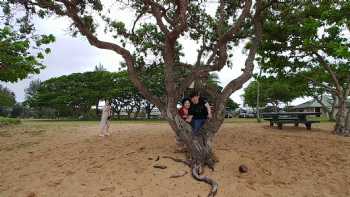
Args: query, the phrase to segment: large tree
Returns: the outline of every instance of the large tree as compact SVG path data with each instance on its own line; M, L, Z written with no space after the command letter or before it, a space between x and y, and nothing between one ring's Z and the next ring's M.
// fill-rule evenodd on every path
M259 0L254 1L250 0L232 1L219 0L216 4L211 1L167 0L154 1L150 0L139 0L127 1L119 0L112 4L103 3L99 0L31 0L27 1L11 0L8 4L17 3L22 5L33 13L48 13L67 18L72 22L71 29L74 35L80 34L85 37L91 45L101 49L111 50L124 59L130 80L143 96L158 107L167 120L174 131L186 144L191 159L189 163L194 177L213 186L209 195L214 196L217 190L217 185L214 181L207 177L199 175L199 169L203 166L214 167L214 163L212 147L212 141L224 120L225 102L233 92L241 88L243 84L251 78L254 66L255 55L261 39L263 9L268 8L270 2ZM183 93L193 81L205 81L211 71L220 71L225 67L234 63L230 58L235 48L238 43L246 43L247 56L244 67L240 76L230 82L220 91L214 90L209 92L215 98L213 118L207 122L202 131L202 137L191 137L191 127L179 117L176 106ZM164 74L165 90L164 94L160 96L153 92L141 79L145 68L161 65ZM190 61L184 61L182 57L183 51L183 40L192 40L198 50L198 55ZM128 24L130 17L123 21L109 13L124 11L135 14L132 23ZM105 32L113 35L114 40L102 40L98 33L97 22L100 27L104 25ZM217 7L215 14L209 14L208 7ZM211 88L207 84L206 89Z
M98 105L99 100L111 99L116 94L118 83L116 83L118 79L117 74L104 71L94 71L96 72L74 73L69 75L53 78L43 82L37 81L32 81L26 91L26 103L30 105L33 108L41 109L43 107L56 109L60 116L70 116L77 117L81 115L86 115L91 110L91 106Z
M349 97L350 89L350 41L349 37L350 23L350 2L346 0L326 1L328 0L320 0L318 1L291 1L287 3L279 5L273 13L268 15L269 16L264 26L264 41L260 51L262 67L269 72L281 75L289 75L302 74L312 83L316 86L325 88L328 92L332 94L337 103L337 113L336 118L335 133L342 135L350 135L350 110L348 110L346 101ZM308 73L317 73L319 74L309 76Z
M334 87L332 87L332 79L330 75L321 67L321 69L314 69L310 71L302 72L299 73L299 74L307 84L307 88L305 96L309 96L315 99L321 106L324 112L326 112L328 117L330 121L334 121L336 120L336 116L338 112L339 99L338 98L334 91ZM331 107L327 106L331 103Z
M251 82L244 90L244 94L243 95L245 104L247 104L252 107L257 107L257 97L258 87L260 88L259 107L263 107L269 104L273 105L276 111L278 110L278 106L282 103L287 104L294 99L305 95L307 90L307 83L303 80L298 80L301 78L276 78L271 76L269 77L259 77L259 79Z

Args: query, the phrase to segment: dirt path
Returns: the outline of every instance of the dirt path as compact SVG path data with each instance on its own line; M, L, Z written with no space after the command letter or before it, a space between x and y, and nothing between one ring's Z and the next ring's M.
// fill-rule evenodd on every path
M161 157L167 155L182 158L182 154L174 153L175 146L173 135L167 124L163 123L128 123L113 123L111 127L113 132L112 136L104 139L97 137L98 124L81 122L65 123L27 123L14 127L0 128L0 197L35 197L107 197L111 196L124 197L189 197L206 196L209 188L206 184L197 182L188 174L179 178L169 178L170 176L188 171L186 166ZM286 127L281 131L269 128L267 124L245 123L224 124L216 140L216 152L220 160L214 172L207 170L206 174L216 179L220 185L217 197L224 197L233 196L237 197L274 196L278 197L289 196L298 197L325 196L350 197L350 138L339 137L330 134L331 124L317 124L311 133L302 128ZM240 174L237 167L241 164L246 164L250 171L246 174ZM156 164L165 165L167 169L157 169L152 167ZM160 159L156 161L159 155Z

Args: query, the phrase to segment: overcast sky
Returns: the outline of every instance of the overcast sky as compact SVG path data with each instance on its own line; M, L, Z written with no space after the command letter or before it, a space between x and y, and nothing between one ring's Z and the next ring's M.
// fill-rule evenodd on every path
M116 54L110 51L98 49L89 45L86 39L82 37L72 38L67 32L67 28L69 24L68 20L62 18L52 17L48 20L37 20L36 25L39 33L47 34L51 33L55 35L56 39L56 42L50 46L52 52L45 58L44 63L47 67L39 74L30 76L26 79L20 81L16 83L2 83L16 94L16 98L18 102L22 102L25 96L24 89L28 87L30 81L36 79L44 81L50 78L78 72L93 71L96 65L101 64L109 71L113 72L118 71L119 66L122 59ZM240 74L243 67L246 56L242 52L241 48L238 48L235 52L233 58L234 65L233 68L225 68L220 72L218 73L221 85L225 85ZM194 45L189 41L184 41L184 59L189 62L195 59L197 52ZM243 93L243 89L235 92L231 97L237 103L242 104L243 102L241 96ZM298 104L304 101L304 99L298 99L291 104ZM124 15L116 16L118 17L126 19L131 16ZM248 83L243 86L248 86Z

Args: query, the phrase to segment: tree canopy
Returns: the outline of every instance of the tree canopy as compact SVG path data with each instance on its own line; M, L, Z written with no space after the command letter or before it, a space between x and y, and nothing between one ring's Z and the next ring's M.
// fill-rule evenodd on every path
M244 89L244 93L243 95L244 99L244 103L252 107L257 107L257 94L258 82L259 84L260 92L259 103L259 107L263 107L269 104L274 105L272 106L278 107L282 103L287 104L293 100L298 97L305 96L307 89L307 83L299 78L285 78L265 77L261 77L261 78L253 81Z
M50 49L48 48L43 49L41 47L50 43L55 40L52 35L46 36L36 36L28 37L24 35L13 30L14 29L9 26L0 27L0 81L11 82L15 82L18 80L26 78L30 74L38 74L45 66L40 62L44 59L44 55L50 53ZM33 47L33 41L35 44Z
M292 1L281 4L277 7L275 12L271 12L267 17L263 27L264 32L262 46L259 51L259 62L264 70L271 74L276 74L282 76L291 76L296 75L304 77L308 82L309 86L315 90L332 94L339 100L337 117L336 132L340 134L350 132L350 121L349 110L346 109L346 101L349 96L350 90L350 39L349 35L350 19L350 2L345 0L329 1L322 0L318 1Z
M239 108L239 104L234 101L230 98L229 98L226 103L226 109L233 111L238 108Z
M60 114L62 116L71 114L72 115L80 115L88 112L94 104L100 100L109 98L114 91L115 85L114 81L110 73L106 71L95 71L97 72L75 73L70 75L53 78L46 81L42 82L37 90L33 91L36 87L36 82L32 82L27 92L29 96L27 102L31 107L48 107L56 109ZM34 91L34 95L30 94Z

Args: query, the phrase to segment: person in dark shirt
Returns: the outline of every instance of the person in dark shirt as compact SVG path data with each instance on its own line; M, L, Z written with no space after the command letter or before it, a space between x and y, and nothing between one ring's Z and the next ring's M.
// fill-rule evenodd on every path
M212 116L209 103L204 98L200 97L198 93L197 92L193 92L190 97L191 103L188 114L188 122L191 122L192 128L192 134L196 136L200 134L199 132L201 128L202 128L206 121L208 119L212 118Z

